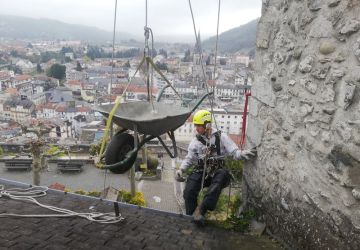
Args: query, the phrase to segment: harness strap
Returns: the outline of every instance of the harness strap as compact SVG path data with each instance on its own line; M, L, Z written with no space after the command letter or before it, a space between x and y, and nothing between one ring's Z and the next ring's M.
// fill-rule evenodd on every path
M214 133L215 137L215 145L211 144L210 146L211 148L215 148L216 151L219 156L221 155L220 143L221 131L218 131ZM207 144L205 140L201 135L197 134L196 137L200 143L201 142L203 145L207 146Z

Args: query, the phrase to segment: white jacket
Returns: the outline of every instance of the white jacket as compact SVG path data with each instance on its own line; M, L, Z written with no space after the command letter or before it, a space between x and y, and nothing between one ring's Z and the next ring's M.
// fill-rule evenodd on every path
M206 146L204 145L196 138L193 138L188 147L188 152L180 167L182 171L186 170L190 166L198 164L198 160L204 156L206 152ZM241 151L238 147L230 138L226 133L221 132L220 141L220 152L222 156L232 156L234 159L239 160L243 158L241 152ZM218 131L214 128L212 128L212 133L210 139L210 145L211 144L215 145L215 138L216 140L215 133ZM208 145L209 144L209 140L204 136L202 136ZM216 150L212 155L217 155Z

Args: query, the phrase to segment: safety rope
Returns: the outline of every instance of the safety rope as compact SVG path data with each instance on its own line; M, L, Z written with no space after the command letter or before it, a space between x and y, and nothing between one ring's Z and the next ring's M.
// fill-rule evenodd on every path
M144 57L138 66L135 72L125 88L121 96L116 100L114 105L112 109L109 114L107 121L106 127L104 133L103 139L100 150L99 157L101 158L103 155L105 147L106 139L107 138L109 129L112 123L112 119L115 113L126 93L128 88L132 82L133 79L137 73L144 62L145 61L145 57Z
M144 35L145 39L144 46L144 57L148 57L153 58L154 46L154 39L152 29L148 27L148 1L146 0L145 3L145 18ZM150 72L149 62L147 60L146 63L146 76L147 92L148 96L147 100L151 103L152 110L154 111L155 109L152 96L153 90L153 70L152 68ZM150 52L149 43L149 38L151 34L151 50Z
M196 42L199 45L200 49L200 62L204 80L205 80L205 88L208 95L208 97L210 104L211 110L211 114L212 114L216 129L218 130L218 126L217 123L213 110L214 103L214 99L211 98L209 94L210 94L208 87L208 85L206 79L206 75L203 62L202 48L200 39L198 37L196 30L196 28L194 16L191 3L191 0L188 0L189 5L192 18L193 25ZM215 98L214 96L213 98Z
M214 78L215 80L216 73L217 59L218 45L219 29L220 12L220 10L221 0L219 0L218 3L218 10L217 27L216 38L215 53L214 70ZM215 85L214 87L213 91L215 89Z
M97 212L87 213L82 213L76 212L66 209L48 205L43 204L37 201L35 198L46 196L48 188L43 186L31 187L26 189L14 188L5 190L4 186L0 184L0 197L6 197L15 200L33 203L43 208L53 211L57 212L57 214L24 214L4 213L0 213L0 217L26 217L30 218L39 217L41 218L46 217L75 217L75 216L84 218L90 221L95 222L106 224L116 223L124 220L125 218L120 215L116 216L110 213L101 213Z
M109 98L109 103L111 103L111 92L113 81L114 62L115 46L116 23L117 11L117 10L117 0L115 0L115 11L114 16L113 33L112 50L111 70L111 72L110 85L108 90Z

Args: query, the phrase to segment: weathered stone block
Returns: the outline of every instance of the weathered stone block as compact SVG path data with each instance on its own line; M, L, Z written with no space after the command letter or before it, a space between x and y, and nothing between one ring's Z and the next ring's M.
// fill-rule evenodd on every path
M352 103L355 95L356 90L356 86L352 81L348 80L344 81L343 79L339 88L339 89L337 101L337 105L341 107L345 110L347 110Z
M258 48L267 49L269 45L270 37L272 29L272 24L270 23L265 23L259 22L258 26L257 35L256 44Z
M333 107L324 107L322 111L326 114L331 115L333 115L335 113L336 109Z
M320 96L317 100L317 103L323 103L334 102L336 93L335 92L332 88L328 87L323 87L320 92Z
M311 71L314 60L312 56L308 56L306 57L300 62L299 67L299 71L302 73L307 73Z
M313 81L309 79L300 79L300 85L301 85L308 91L312 94L315 94L317 90L318 87L316 83Z
M278 92L282 90L283 88L280 82L274 81L272 81L271 85L272 83L272 89L275 91L273 92Z
M252 95L256 97L259 101L271 107L273 107L275 106L276 96L274 95L270 81L263 77L262 77L255 81L255 83L252 88Z
M312 113L314 109L314 106L308 104L304 104L300 106L299 115L303 117L304 117Z
M322 5L320 4L322 4L320 0L308 0L308 6L311 11L317 11L321 9L322 7Z
M335 27L339 21L340 21L343 16L343 11L341 10L335 10L331 15L329 18L329 19L331 22L333 27Z
M253 117L257 117L258 115L259 110L262 104L255 98L249 98L249 107L250 113Z
M352 104L355 93L356 87L357 86L351 83L348 83L345 88L344 106L344 110L345 110Z
M336 46L333 43L329 42L322 42L320 45L319 50L321 54L327 55L332 53L336 50Z
M348 142L352 137L352 128L349 126L344 122L338 122L336 125L336 131L341 138L344 142Z
M357 200L360 200L360 190L358 189L353 189L352 192L353 197Z
M294 86L296 84L296 80L290 80L288 84L290 86Z
M353 33L357 32L360 28L360 22L358 20L354 20L355 19L351 20L347 20L346 22L341 28L339 32L340 34L347 35L351 35Z
M351 81L355 83L356 82L360 82L360 66L356 66L354 67L353 67L351 71L350 76Z
M353 48L354 54L358 61L360 62L360 39L359 37L355 43L354 42Z
M300 47L296 47L294 50L293 57L296 59L300 59L300 58L302 54L302 48Z
M250 115L249 116L248 124L249 124L247 131L247 136L249 140L253 145L254 146L258 146L261 144L264 133L264 128L263 124Z
M277 52L279 51L275 52L273 60L276 64L280 64L283 63L284 59L283 55L279 52Z
M328 156L328 158L335 167L336 168L338 168L342 166L355 167L360 167L360 164L359 159L357 159L346 149L341 145L335 145Z
M335 7L339 4L341 0L329 0L328 2L328 6L331 7Z
M330 73L330 76L327 82L325 83L328 84L329 84L333 85L337 83L345 74L345 72L341 69L332 69Z
M336 56L334 60L335 62L340 63L344 61L345 61L346 57L344 52L339 52Z
M315 38L330 38L332 35L332 23L324 17L323 16L319 16L319 17L313 21L309 35L310 37Z
M321 80L325 79L330 68L330 66L327 66L323 67L316 68L312 71L311 75L315 78L319 80Z

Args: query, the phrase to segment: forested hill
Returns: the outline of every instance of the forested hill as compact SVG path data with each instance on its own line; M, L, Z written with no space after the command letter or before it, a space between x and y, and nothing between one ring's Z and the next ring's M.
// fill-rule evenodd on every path
M219 34L218 49L221 52L226 53L233 53L238 51L249 52L255 48L256 34L257 26L259 19L255 19L255 20L240 26ZM210 50L214 50L216 42L216 37L214 36L202 42L203 49Z
M21 39L42 39L57 40L55 39L64 40L79 40L100 43L112 40L112 32L105 31L94 27L64 23L59 21L47 19L38 19L6 15L0 15L0 36L4 38ZM119 32L116 36L126 40L134 38L131 34Z

